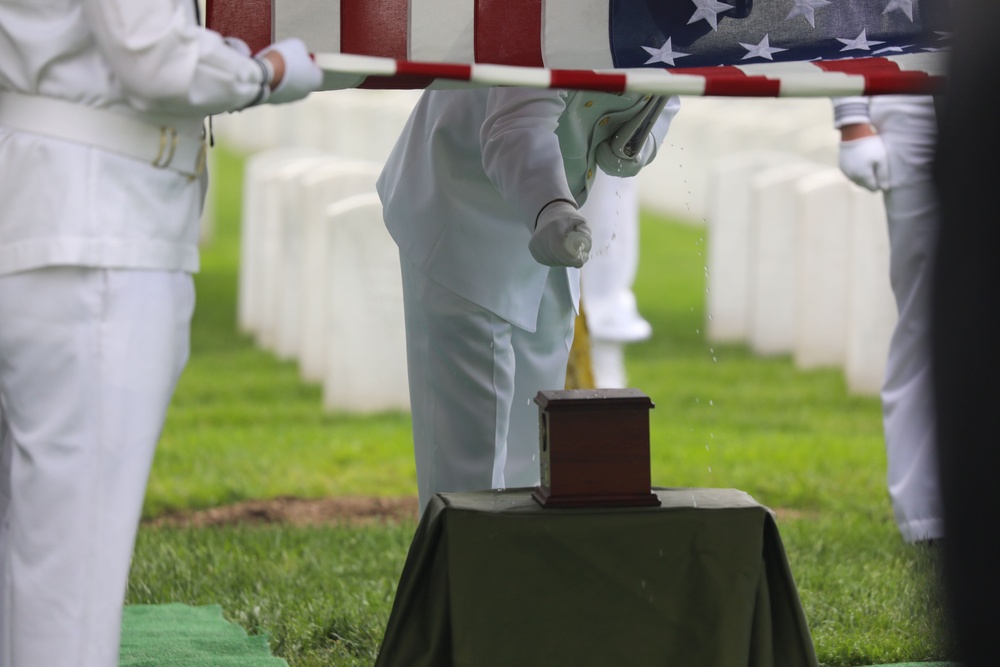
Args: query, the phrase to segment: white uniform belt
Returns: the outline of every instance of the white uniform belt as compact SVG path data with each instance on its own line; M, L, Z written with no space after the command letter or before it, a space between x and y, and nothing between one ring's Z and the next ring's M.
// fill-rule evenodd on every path
M203 124L201 119L161 117L138 117L103 109L94 108L55 98L0 91L0 126L16 130L95 147L148 163L154 167L172 170L192 178L197 177L204 169L206 157Z

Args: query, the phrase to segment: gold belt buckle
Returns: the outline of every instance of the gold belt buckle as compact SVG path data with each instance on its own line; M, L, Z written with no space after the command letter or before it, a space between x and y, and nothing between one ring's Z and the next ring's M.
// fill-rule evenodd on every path
M203 137L200 143L196 164L195 173L187 175L188 179L192 181L198 178L205 171L207 159L207 142Z
M152 166L162 169L167 168L172 161L178 144L178 133L175 127L169 126L160 126L160 143L157 155L152 162Z
M160 143L157 155L151 165L160 169L168 168L174 159L179 139L179 132L173 126L160 126ZM207 159L207 145L204 136L200 143L199 150L197 155L194 173L180 172L190 180L195 180L205 171Z

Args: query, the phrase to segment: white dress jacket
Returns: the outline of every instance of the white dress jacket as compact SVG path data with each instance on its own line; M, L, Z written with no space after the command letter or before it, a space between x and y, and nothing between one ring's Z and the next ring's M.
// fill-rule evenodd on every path
M644 107L648 98L640 94L616 94L579 91L496 88L465 90L439 90L426 92L415 107L378 181L378 191L383 201L385 222L401 253L435 282L521 328L534 332L538 310L549 269L533 260L527 248L538 212L549 202L562 198L583 205L596 170L595 148ZM569 268L573 302L579 302L578 270ZM673 113L666 114L654 131L658 145Z
M0 95L11 93L52 98L138 117L155 124L191 123L205 116L247 105L258 93L263 75L251 59L228 46L219 35L196 25L194 0L0 0ZM0 99L0 275L52 265L195 271L198 267L197 239L204 184L172 171L97 148L4 127L3 103ZM59 122L73 123L72 112Z

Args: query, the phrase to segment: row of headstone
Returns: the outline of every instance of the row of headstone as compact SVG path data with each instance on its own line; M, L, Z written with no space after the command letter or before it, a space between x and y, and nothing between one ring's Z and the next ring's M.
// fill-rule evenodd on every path
M238 320L241 330L253 336L258 345L284 360L296 360L302 379L322 384L324 407L332 411L368 412L409 409L400 269L396 247L382 223L380 202L373 186L382 165L377 161L355 160L312 149L291 147L261 151L246 159L238 298Z
M215 119L216 140L245 155L237 320L242 331L253 336L258 345L283 360L294 360L304 381L321 384L324 408L333 411L367 412L409 409L399 256L384 226L374 183L416 100L417 92L348 90L314 94L306 100L278 107L264 106Z
M881 206L876 197L851 186L836 168L837 140L828 99L778 99L774 100L686 98L655 161L639 175L639 200L644 209L709 227L707 330L711 341L744 342L760 355L791 354L802 368L843 365L851 390L866 393L877 391L895 311L888 289L887 244ZM248 162L245 189L255 205L245 205L240 298L240 324L281 357L302 356L303 377L321 382L320 360L325 358L319 341L296 343L291 327L325 337L329 330L319 325L320 312L301 291L287 292L289 265L318 277L316 229L326 229L310 197L328 206L332 202L315 192L328 186L308 184L322 179L319 162L332 158L366 163L376 173L387 156L419 94L415 91L344 90L315 94L300 102L279 107L266 106L215 119L217 140L254 157ZM371 301L344 299L342 316L326 322L331 327L366 318ZM384 253L396 252L378 219L366 233L385 242ZM333 284L358 286L363 281L338 268ZM405 364L398 360L397 380L385 388L405 387ZM356 360L376 341L366 335L353 355ZM369 404L403 407L398 396L373 401ZM254 307L274 315L258 326ZM377 353L388 363L387 347ZM265 186L256 172L267 172ZM343 343L327 341L327 347L335 348ZM343 387L356 382L344 377Z
M712 342L745 343L759 355L791 355L798 368L840 367L844 371L849 391L875 395L880 388L896 313L889 280L889 250L884 207L880 195L862 189L849 182L839 170L788 152L748 151L718 160L710 174L706 295L707 335Z

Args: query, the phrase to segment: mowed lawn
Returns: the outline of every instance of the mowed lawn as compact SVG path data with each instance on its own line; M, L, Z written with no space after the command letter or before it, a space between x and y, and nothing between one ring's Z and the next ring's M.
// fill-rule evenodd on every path
M705 229L649 215L642 222L642 253L636 291L641 310L654 327L652 340L629 347L627 363L631 384L651 397L651 466L654 485L740 488L777 511L779 527L822 665L866 665L948 658L940 626L941 610L934 578L937 554L931 549L903 544L896 531L885 489L885 464L878 399L848 395L840 370L799 372L788 357L761 359L739 346L714 346L705 338ZM294 361L278 361L236 330L236 306L241 160L218 148L217 211L214 233L203 249L191 361L178 387L155 462L144 511L145 517L278 496L409 496L416 490L407 413L362 416L323 413L320 387L301 383ZM129 587L129 603L220 603L229 619L270 637L273 651L295 667L372 665L416 522L355 527L238 526L212 529L142 526Z

